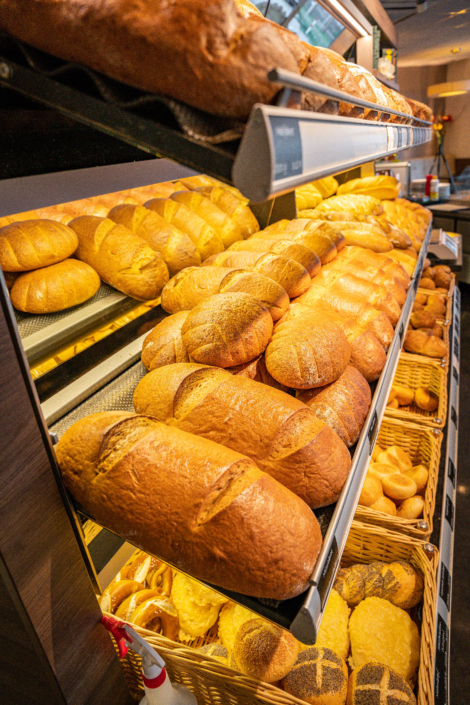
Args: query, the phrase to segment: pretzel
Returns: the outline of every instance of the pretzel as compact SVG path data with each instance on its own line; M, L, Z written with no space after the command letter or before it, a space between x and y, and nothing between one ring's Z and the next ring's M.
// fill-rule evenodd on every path
M179 630L179 621L176 609L170 601L164 598L154 597L142 602L135 610L129 621L137 626L161 633L166 637L176 642Z
M130 595L142 589L142 584L135 580L126 579L114 582L110 584L103 594L100 601L100 605L103 612L108 612L114 614L119 605Z

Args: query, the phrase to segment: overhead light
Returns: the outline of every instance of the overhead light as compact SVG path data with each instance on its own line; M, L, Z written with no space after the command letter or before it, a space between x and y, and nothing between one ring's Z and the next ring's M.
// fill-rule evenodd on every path
M456 54L461 52L462 51L461 47L451 48L451 53Z
M427 90L427 96L435 98L440 97L447 97L464 94L470 91L470 80L459 80L461 81L447 82L429 86Z
M349 10L341 3L337 0L321 0L320 4L327 8L332 8L350 27L354 31L362 37L367 37L372 35L372 27L366 20L368 27L367 29L359 23Z

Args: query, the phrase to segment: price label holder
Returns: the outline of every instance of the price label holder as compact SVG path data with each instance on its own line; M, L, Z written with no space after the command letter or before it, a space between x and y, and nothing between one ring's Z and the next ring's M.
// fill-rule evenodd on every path
M447 437L440 541L440 552L437 583L438 587L436 614L434 686L436 705L450 705L449 692L450 627L452 579L454 540L458 442L459 384L460 373L459 362L460 319L460 290L456 287L454 291L452 326L452 372L450 376L449 406L450 410L447 433Z

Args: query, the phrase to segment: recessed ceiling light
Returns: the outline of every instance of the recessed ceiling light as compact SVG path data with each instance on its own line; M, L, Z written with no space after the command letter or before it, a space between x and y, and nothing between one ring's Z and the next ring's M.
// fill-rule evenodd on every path
M456 54L462 51L461 47L451 48L451 53Z
M458 80L460 81L448 82L439 84L435 84L428 87L427 92L428 97L436 98L439 97L446 97L464 94L465 93L470 92L470 80Z

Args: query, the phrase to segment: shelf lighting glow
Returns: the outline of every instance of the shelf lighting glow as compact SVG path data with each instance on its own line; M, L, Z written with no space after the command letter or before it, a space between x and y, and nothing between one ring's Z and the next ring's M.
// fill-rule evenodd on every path
M365 37L370 36L371 33L365 30L361 25L343 5L337 0L325 0L324 3L327 7L329 6L335 10L360 36Z
M459 80L461 81L448 82L432 85L427 88L427 96L432 98L447 97L464 94L470 91L470 80Z

